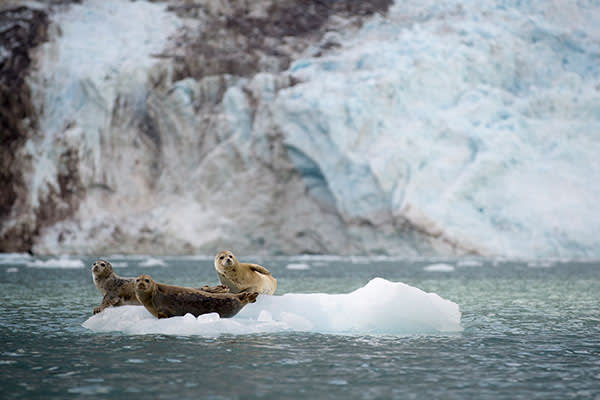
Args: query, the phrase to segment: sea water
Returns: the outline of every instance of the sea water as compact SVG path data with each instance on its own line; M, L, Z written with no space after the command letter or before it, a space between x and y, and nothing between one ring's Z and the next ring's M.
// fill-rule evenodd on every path
M194 399L395 398L493 399L572 398L600 399L600 262L560 260L411 259L321 257L255 258L251 260L268 267L278 281L277 295L248 306L232 320L221 320L215 315L168 320L169 330L160 331L162 321L154 320L140 307L111 308L93 318L92 310L102 299L92 283L90 268L93 258L36 258L24 255L0 254L0 340L0 399L29 398L129 397ZM188 286L218 283L210 257L184 257L108 256L119 276L133 276L146 272L158 281ZM454 303L459 311L459 327L420 329L405 311L421 307L429 296L451 308L421 317L430 322L449 315ZM280 314L292 306L305 321L287 323ZM344 309L358 295L366 299ZM305 302L313 313L300 309ZM126 326L139 326L134 334Z

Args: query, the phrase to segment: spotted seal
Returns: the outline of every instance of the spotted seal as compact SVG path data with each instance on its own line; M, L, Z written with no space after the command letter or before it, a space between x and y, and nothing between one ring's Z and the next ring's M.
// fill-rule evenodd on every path
M92 310L95 315L110 306L135 305L142 305L135 295L135 278L131 277L119 277L113 270L111 263L105 260L99 259L92 264L92 275L94 283L98 291L102 294L103 298L101 304ZM226 293L230 290L224 285L211 286L205 285L197 289L210 293Z
M258 293L243 292L238 294L226 293L211 293L192 288L169 285L155 282L149 275L142 274L135 279L135 291L137 298L151 314L158 318L167 318L177 316L182 316L188 313L198 316L203 314L216 312L223 318L234 317L246 304L255 302Z
M245 263L239 263L231 251L221 251L216 256L214 260L214 265L221 283L229 288L232 293L249 292L255 292L272 295L276 289L276 280L267 269L257 264Z
M111 263L101 259L96 261L92 265L92 275L94 283L98 291L102 294L103 298L100 305L92 310L94 314L98 313L110 306L135 305L141 305L135 294L134 283L135 285L135 278L121 277L114 272Z

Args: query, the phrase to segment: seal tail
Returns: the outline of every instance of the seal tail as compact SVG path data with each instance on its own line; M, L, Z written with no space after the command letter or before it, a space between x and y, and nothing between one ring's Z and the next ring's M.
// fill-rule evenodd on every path
M239 299L244 302L250 303L254 303L259 293L255 292L243 292L239 294Z

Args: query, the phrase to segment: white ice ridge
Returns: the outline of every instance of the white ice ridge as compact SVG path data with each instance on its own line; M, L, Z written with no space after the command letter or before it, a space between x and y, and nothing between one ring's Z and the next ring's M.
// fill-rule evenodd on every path
M311 293L307 294L290 293L279 296L259 296L256 303L247 305L235 318L222 319L216 314L206 314L196 318L190 314L185 316L158 320L140 306L126 306L107 309L84 322L83 327L98 332L118 331L130 334L198 335L212 337L222 334L244 334L290 332L314 332L336 334L386 334L397 335L450 333L462 331L460 310L458 305L433 293L427 293L419 289L400 282L391 282L381 278L375 278L366 285L350 293L344 294Z

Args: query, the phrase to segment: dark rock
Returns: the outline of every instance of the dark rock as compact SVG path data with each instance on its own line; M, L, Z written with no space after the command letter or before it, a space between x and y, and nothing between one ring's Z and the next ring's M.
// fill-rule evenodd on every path
M36 116L33 109L29 87L24 81L31 65L30 50L47 40L48 14L44 11L30 9L26 7L17 7L0 11L0 155L0 222L0 251L26 251L30 249L32 238L31 226L25 225L13 228L6 232L2 229L4 222L15 206L18 199L27 195L22 173L22 161L17 159L18 151L36 127Z

